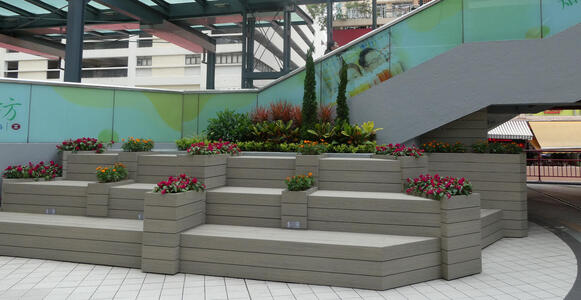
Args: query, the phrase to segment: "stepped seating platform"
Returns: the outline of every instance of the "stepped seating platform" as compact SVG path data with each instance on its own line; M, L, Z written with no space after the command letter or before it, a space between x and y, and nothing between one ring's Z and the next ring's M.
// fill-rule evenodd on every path
M503 230L503 211L499 209L481 209L481 237L482 239L481 244L482 248L484 248L503 238L504 237Z
M2 207L3 211L42 214L48 213L49 214L70 215L83 216L86 214L87 190L88 185L96 181L76 181L68 180L46 181L20 181L14 180L7 184L3 184L2 195Z
M319 188L325 190L359 191L368 192L402 192L401 175L401 169L399 161L385 159L363 158L337 157L329 157L320 159L319 172Z
M0 255L46 259L136 268L141 268L141 258L143 221L106 218L101 218L20 213L0 212Z
M284 180L287 177L295 175L295 164L296 158L291 156L234 156L228 158L227 171L227 186L247 187L268 188L285 188Z
M281 224L281 203L280 199L283 189L281 188L263 188L226 186L214 189L208 191L206 197L206 223L215 224L267 227L279 228Z
M145 193L153 190L155 184L145 183L131 183L131 184L115 186L110 189L108 211L108 216L112 218L135 219L142 219L144 208L144 197Z
M190 273L314 284L335 285L350 287L374 289L385 289L438 278L441 276L440 263L441 265L440 243L438 238L401 236L308 230L302 231L274 228L251 227L205 224L181 233L181 261L180 268L182 272Z

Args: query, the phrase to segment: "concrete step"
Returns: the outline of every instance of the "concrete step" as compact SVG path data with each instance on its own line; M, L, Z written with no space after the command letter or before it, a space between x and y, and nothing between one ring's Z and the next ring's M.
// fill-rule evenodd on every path
M440 202L435 200L412 196L401 193L377 192L340 191L332 190L319 190L309 195L308 212L309 229L333 231L360 232L368 233L414 235L419 236L440 236Z
M503 238L503 211L499 209L481 209L481 247L484 248Z
M82 216L86 214L87 189L88 185L95 181L74 181L70 180L48 181L22 181L14 180L3 184L2 210L8 212L19 212L41 214L77 215Z
M271 188L285 188L284 178L295 175L295 157L281 156L232 156L228 158L227 177L227 186Z
M374 289L385 289L433 279L440 277L440 267L441 259L439 238L419 237L319 231L313 230L296 230L207 224L189 230L181 234L181 271L218 276L224 276L303 283Z
M109 197L108 216L113 218L136 219L142 219L143 215L145 193L152 191L156 184L142 183L133 183L131 184L116 186L111 188Z
M267 227L280 227L281 209L280 198L283 188L264 188L227 186L214 189L208 191L206 197L206 223L215 224Z
M320 159L319 172L319 188L325 190L361 191L366 192L402 192L401 177L402 179L400 163L398 161L385 159L363 158L334 157Z
M143 222L138 220L128 220L105 218L98 218L75 216L43 215L37 214L0 212L0 255L57 260L84 263L139 268L141 263L141 257Z

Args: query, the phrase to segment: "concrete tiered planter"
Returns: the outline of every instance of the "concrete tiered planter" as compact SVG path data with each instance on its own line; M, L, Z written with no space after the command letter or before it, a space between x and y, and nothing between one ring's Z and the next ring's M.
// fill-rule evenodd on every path
M95 171L98 166L111 166L118 162L119 157L119 153L96 153L93 151L80 151L73 153L70 151L64 151L59 153L62 162L63 170L63 178L67 180L96 181Z
M445 197L440 201L441 215L441 241L442 263L442 275L445 279L450 280L482 272L481 243L480 195L476 193L466 196L454 196L449 199Z
M168 274L175 274L179 271L180 255L179 257L180 243L180 233L189 229L205 223L205 204L206 192L201 192L189 191L184 193L166 194L148 192L145 196L143 236L142 263L142 270L145 272Z
M528 229L527 208L526 165L526 158L524 154L490 154L468 153L429 153L429 171L432 175L437 173L443 176L465 177L473 184L473 191L481 194L482 208L503 210L503 229L505 237L522 237L527 236Z
M124 164L125 165L128 172L128 179L136 179L137 177L137 173L138 157L142 155L152 154L150 153L152 152L120 152L119 155L118 161Z
M316 155L304 155L298 154L296 157L296 171L295 175L306 175L311 172L315 181L315 186L318 186L319 172L320 159L326 157L326 154Z
M402 178L402 184L406 185L405 184L408 178L415 178L419 177L419 175L428 173L429 160L427 156L422 156L417 158L409 156L398 156L377 154L373 154L373 158L379 159L383 159L396 160L400 162Z
M295 191L283 190L281 197L281 228L300 229L308 229L308 196L318 190L316 186L309 189L304 191Z
M87 189L87 196L86 215L96 217L107 217L109 208L109 196L111 187L129 184L134 182L134 180L123 180L118 182L100 183L101 182L93 183L89 183Z
M166 179L170 176L175 176L182 174L197 178L209 188L219 187L226 184L226 170L227 160L229 155L224 154L216 155L202 155L176 154L153 154L151 155L142 155L138 156L137 176L138 182L156 183Z

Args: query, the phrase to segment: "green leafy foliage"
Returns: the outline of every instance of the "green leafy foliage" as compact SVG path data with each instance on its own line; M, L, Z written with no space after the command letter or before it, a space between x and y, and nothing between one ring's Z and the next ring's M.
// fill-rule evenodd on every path
M250 129L252 125L252 121L248 115L244 113L238 113L231 110L227 109L221 112L218 112L216 117L209 119L206 134L209 139L217 141L222 140L235 142L248 140L251 136L251 132Z
M186 151L192 144L202 142L208 142L208 139L204 136L198 136L196 137L183 138L175 141L178 150L182 151Z
M303 135L307 135L307 130L312 129L317 122L317 110L316 87L315 68L313 58L313 51L311 48L308 53L306 64L306 73L304 83L304 92L302 108L302 122L301 126Z
M285 122L281 120L275 121L268 121L260 123L255 124L251 126L251 133L255 141L270 143L285 143L298 142L299 138L299 128L295 128L292 121Z
M364 123L360 126L356 124L352 125L348 123L344 122L341 129L341 134L347 139L346 144L359 145L370 142L375 140L377 132L384 129L382 128L375 128L374 121L369 121Z
M472 147L473 152L478 153L506 154L518 154L523 152L523 148L514 142L507 143L497 142L492 142L482 141L484 142L475 143Z
M319 123L314 126L314 129L309 129L308 132L310 135L310 139L317 141L326 142L330 143L335 139L339 131L337 127L328 122L323 123Z
M287 189L290 191L303 191L307 190L313 186L314 184L314 179L312 173L310 173L306 175L300 175L289 177L286 178L285 182L287 185Z
M445 143L437 141L434 140L427 143L422 144L419 148L425 151L423 152L430 153L463 153L466 151L466 147L463 143L457 142L453 144Z
M120 163L116 163L113 167L98 167L96 170L96 174L98 181L104 183L113 182L117 182L126 179L128 175L128 172L124 164Z
M346 92L347 82L347 66L343 60L342 65L340 72L340 78L337 97L336 101L337 107L337 113L336 122L338 123L345 122L350 123L349 116L349 108L347 104Z
M303 155L318 155L326 152L328 144L324 143L320 143L315 141L313 141L315 142L307 140L301 142L298 146L298 147L297 151Z

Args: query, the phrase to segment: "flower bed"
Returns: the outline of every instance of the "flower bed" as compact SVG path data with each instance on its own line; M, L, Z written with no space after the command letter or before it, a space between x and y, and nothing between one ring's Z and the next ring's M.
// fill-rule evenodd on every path
M175 177L171 176L165 181L161 181L154 187L153 192L158 193L164 194L171 193L180 193L190 191L204 191L207 187L196 179L198 178L190 177L184 174L180 174L179 176Z
M285 182L287 185L287 189L290 191L304 191L314 186L314 181L313 174L311 173L306 174L308 175L298 175L286 178Z
M39 162L38 164L34 164L30 161L28 164L22 165L8 166L4 171L2 177L6 179L32 179L37 180L41 179L48 180L52 180L58 177L62 176L62 167L58 164L53 161L48 162L50 163Z
M152 151L152 150L154 146L154 142L150 139L137 138L129 137L129 138L126 142L125 139L122 139L123 143L122 148L124 152L147 152Z
M127 178L128 174L127 170L124 164L120 163L116 163L113 167L102 167L100 166L96 168L96 174L98 181L102 183L117 182L123 180Z
M237 145L233 143L227 141L223 142L203 142L193 143L187 150L188 154L193 155L211 155L224 154L235 155L239 153L240 151Z
M97 139L84 137L82 138L78 138L74 140L70 139L64 141L60 144L56 146L59 152L68 151L76 152L81 151L93 151L97 153L102 153L106 150L106 146L111 146L112 142L105 145Z
M472 145L472 151L475 153L481 153L502 154L519 154L523 152L523 146L520 145L514 142L490 142L484 141L486 142L480 142Z
M472 194L472 184L464 178L448 177L442 177L437 174L434 175L426 174L413 179L409 177L407 181L406 193L408 194L415 195L438 200L442 200L444 198L451 198L452 196L461 195L467 196Z
M424 152L429 153L463 153L466 151L466 147L463 143L458 142L454 144L445 143L437 141L436 142L435 140L430 142L422 144L420 147Z
M397 157L413 157L418 158L423 156L423 150L414 146L412 147L408 147L403 144L391 144L383 146L377 146L374 154L385 155L389 155Z

